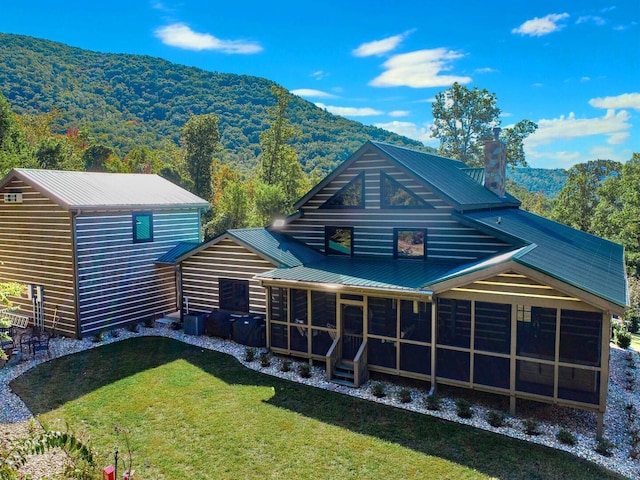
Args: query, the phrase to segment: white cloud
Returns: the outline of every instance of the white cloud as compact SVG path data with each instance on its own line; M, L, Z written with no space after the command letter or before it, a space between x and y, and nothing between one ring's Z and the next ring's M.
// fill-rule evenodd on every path
M332 106L326 105L322 103L316 103L315 105L320 108L325 109L329 112L333 114L348 117L374 116L381 115L385 112L367 107L346 107Z
M419 126L414 123L410 122L393 121L386 123L376 123L374 126L420 141L425 145L438 146L440 141L436 138L431 137L430 129L428 125Z
M330 93L319 90L313 89L297 89L290 92L294 94L302 97L321 98L335 98L336 96Z
M629 93L616 96L594 98L589 101L590 105L597 108L615 109L630 108L636 110L640 110L640 93Z
M176 23L156 29L155 34L164 44L188 50L193 50L197 51L206 50L216 50L232 54L251 54L260 52L264 49L257 43L239 40L221 40L210 34L206 33L200 33L193 31L190 27L183 23Z
M550 14L541 18L536 17L532 20L528 20L517 28L512 29L512 33L531 36L541 36L549 34L561 29L565 26L558 23L569 17L569 13L563 13L561 14Z
M628 121L630 117L629 112L622 110L616 113L613 109L609 109L604 116L595 118L576 118L574 113L554 119L542 119L537 122L538 128L535 133L528 137L524 142L528 149L562 140L570 140L585 137L600 135L606 135L608 143L615 144L626 138L631 125Z
M588 23L592 23L596 25L597 26L602 26L606 24L607 23L605 19L599 16L592 15L588 15L586 16L582 16L577 19L576 24Z
M449 86L456 82L463 84L471 82L471 77L450 75L440 75L444 71L450 70L452 61L464 57L462 53L441 48L422 50L396 55L388 59L383 65L387 70L368 84L372 86L385 87L406 86L414 88L423 88Z
M365 57L374 55L379 56L394 50L412 31L408 31L403 33L382 39L364 43L352 51L352 54L357 57Z
M317 80L320 80L328 76L329 75L328 73L321 70L317 70L310 75Z
M406 110L395 110L388 113L388 115L392 117L404 117L409 116L411 112Z
M497 73L498 71L499 70L489 67L485 67L483 68L479 68L475 70L475 73L481 74L490 73Z

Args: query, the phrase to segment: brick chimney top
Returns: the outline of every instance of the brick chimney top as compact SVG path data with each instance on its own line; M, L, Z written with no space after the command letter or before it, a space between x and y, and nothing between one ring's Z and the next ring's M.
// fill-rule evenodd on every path
M506 146L503 142L499 140L501 129L497 127L493 129L494 138L485 141L484 149L485 165L484 186L498 196L504 199L506 192L505 188L506 166Z

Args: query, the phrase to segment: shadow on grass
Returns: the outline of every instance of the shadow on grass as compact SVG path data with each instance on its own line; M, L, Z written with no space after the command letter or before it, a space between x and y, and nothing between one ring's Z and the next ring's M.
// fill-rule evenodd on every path
M264 375L244 367L234 357L188 345L178 341L161 337L136 337L41 364L13 381L11 385L35 415L46 413L95 390L140 372L179 360L184 360L230 385L272 386L276 394L265 403L359 434L376 437L384 441L395 443L420 453L445 459L497 478L575 478L588 479L623 478L590 463L563 452L431 417Z

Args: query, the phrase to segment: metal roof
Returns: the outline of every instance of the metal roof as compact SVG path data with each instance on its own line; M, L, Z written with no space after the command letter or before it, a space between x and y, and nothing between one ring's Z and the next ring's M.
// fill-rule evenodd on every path
M67 210L84 209L147 209L180 207L209 208L209 202L155 174L132 174L66 171L29 169L15 168L0 183L0 189L14 178L20 179L33 187Z
M329 284L364 288L424 291L423 287L439 278L451 269L453 265L439 264L427 262L407 260L347 257L324 257L321 261L292 268L280 268L259 274L256 278L308 283Z
M155 263L164 264L174 265L177 263L176 260L200 245L200 242L180 242L164 254L155 261Z
M283 267L295 267L310 262L314 262L324 258L324 255L289 236L275 232L265 228L248 228L244 229L232 229L207 242L203 243L181 255L177 256L175 260L178 263L219 242L224 239L231 239L266 259L276 266Z
M501 210L474 212L456 215L457 218L486 233L498 236L516 237L535 247L524 250L513 258L517 262L623 307L627 305L627 288L623 246L519 209L503 209Z

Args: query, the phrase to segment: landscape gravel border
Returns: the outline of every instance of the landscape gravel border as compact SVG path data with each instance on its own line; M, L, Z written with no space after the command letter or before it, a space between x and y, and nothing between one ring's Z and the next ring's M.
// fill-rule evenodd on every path
M492 409L479 404L472 404L474 415L469 420L457 417L454 397L442 397L442 409L428 410L423 399L427 394L426 390L401 386L390 382L370 381L359 389L337 385L326 380L324 368L312 366L310 378L300 378L297 365L308 361L286 358L292 362L290 371L282 372L280 367L284 357L273 356L269 367L262 367L258 354L252 362L245 361L246 347L229 340L212 337L187 335L181 330L173 330L164 326L149 328L140 325L138 333L125 329L118 330L117 336L106 334L102 342L93 342L91 338L80 340L57 338L50 341L50 357L40 353L39 358L22 361L16 365L0 369L0 431L3 441L23 437L33 428L41 428L23 402L9 387L10 382L39 363L110 343L138 336L161 336L175 339L196 346L232 355L247 367L266 374L368 400L374 401L452 421L565 451L595 463L629 478L640 478L640 458L632 459L630 455L634 449L631 430L640 431L638 416L640 408L640 353L629 350L622 350L612 344L607 412L604 419L606 439L615 445L609 457L596 453L596 414L588 412L549 405L543 407L543 420L539 419L540 409L535 413L540 435L527 435L521 425L527 413L521 409L516 417L506 416L506 424L502 427L492 427L486 420L487 413ZM20 472L24 474L31 474L35 480L63 470L66 456L57 450L34 458ZM561 443L555 437L561 428L571 431L578 442L572 446ZM401 389L409 390L413 400L404 404L397 398ZM382 384L386 395L378 399L371 390L375 384Z

